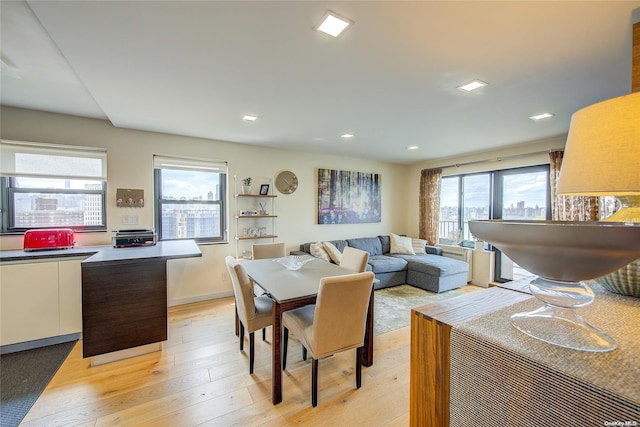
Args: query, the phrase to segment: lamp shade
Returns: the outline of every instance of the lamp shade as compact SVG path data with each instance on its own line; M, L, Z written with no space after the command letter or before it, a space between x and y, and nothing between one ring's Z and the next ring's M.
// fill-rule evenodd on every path
M640 195L640 92L607 100L584 108L573 114L559 178L558 193L562 195L598 196L627 196Z

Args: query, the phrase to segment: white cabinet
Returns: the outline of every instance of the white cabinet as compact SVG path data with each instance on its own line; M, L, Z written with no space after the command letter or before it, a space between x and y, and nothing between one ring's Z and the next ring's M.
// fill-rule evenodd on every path
M0 266L1 289L0 293L1 303L0 324L1 336L0 340L3 345L32 340L58 335L59 327L58 282L58 262L43 262L41 263L6 265Z
M472 284L484 287L489 287L491 283L495 280L494 276L495 262L495 252L483 250L474 250L472 254L473 261L472 264L472 278L471 282Z
M59 320L59 334L61 335L81 332L82 328L82 288L81 259L76 260L62 261L58 263L58 286Z
M0 265L0 345L5 345L68 334L82 332L81 277L81 259L66 260L41 262L22 262Z

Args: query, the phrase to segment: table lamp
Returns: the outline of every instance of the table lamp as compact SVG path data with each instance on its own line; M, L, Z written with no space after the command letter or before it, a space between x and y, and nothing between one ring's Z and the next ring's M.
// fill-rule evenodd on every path
M591 196L616 196L618 209L614 214L602 220L610 222L640 223L640 91L631 94L607 100L584 108L575 113L572 118L559 179L558 193L562 195ZM640 260L637 260L620 269L595 280L608 290L625 295L640 297Z
M469 221L469 227L473 235L490 242L522 267L536 276L529 284L531 293L545 305L530 312L517 313L511 316L512 325L527 335L552 344L583 351L604 352L614 350L617 345L612 336L587 323L576 311L593 302L596 296L586 282L609 274L640 258L640 226L638 201L640 194L640 92L585 107L573 115L562 165L558 193L568 195L611 195L619 198L621 207L608 221L508 221L499 220Z
M640 92L607 100L584 108L573 115L564 153L557 194L564 195L587 196L614 196L618 199L620 207L617 212L606 219L606 221L623 222L640 222Z

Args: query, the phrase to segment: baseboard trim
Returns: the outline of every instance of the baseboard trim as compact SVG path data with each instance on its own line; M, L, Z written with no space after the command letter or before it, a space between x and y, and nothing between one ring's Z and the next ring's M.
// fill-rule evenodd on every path
M81 339L81 333L72 333L69 334L45 338L29 341L5 345L0 347L0 354L5 354L37 348L76 340Z
M223 298L233 296L233 291L224 291L206 294L191 297L183 298L171 299L167 302L169 307L187 304L199 302L209 300Z

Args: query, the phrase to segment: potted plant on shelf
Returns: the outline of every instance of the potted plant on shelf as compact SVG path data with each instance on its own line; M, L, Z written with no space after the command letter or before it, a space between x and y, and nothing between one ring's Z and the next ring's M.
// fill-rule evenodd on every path
M251 177L248 177L243 179L242 192L244 194L251 194L252 189L251 185L252 179Z

